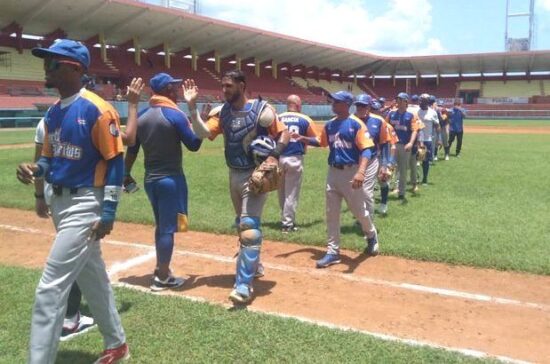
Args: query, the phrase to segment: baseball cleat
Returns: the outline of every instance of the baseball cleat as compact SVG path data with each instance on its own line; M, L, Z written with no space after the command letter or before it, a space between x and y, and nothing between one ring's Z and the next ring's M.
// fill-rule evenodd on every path
M154 278L152 285L150 286L151 290L156 291L161 291L167 289L172 289L181 287L185 282L184 278L179 277L175 277L171 275L170 275L164 280L162 280L156 276Z
M298 227L295 226L295 225L292 225L288 226L283 226L281 232L285 234L298 231Z
M112 364L119 363L126 360L130 358L129 348L126 343L116 348L104 350L100 357L93 364Z
M383 215L386 215L388 210L388 208L387 204L380 204L379 209L379 213Z
M449 155L445 155L445 161L449 161Z
M252 288L247 286L248 285L241 284L233 289L230 294L229 299L233 301L235 303L241 304L250 302L252 299L252 295L253 291Z
M259 278L264 276L265 274L265 269L262 263L260 262L259 261L258 266L256 272L254 276L255 278Z
M76 334L80 333L96 325L93 318L88 316L82 315L78 312L74 317L70 318L65 318L64 321L61 335L60 340L63 341L67 340Z
M379 253L379 246L377 234L376 234L372 237L367 239L367 246L365 250L365 253L369 256L377 256Z
M341 261L339 254L333 254L327 253L325 256L316 262L316 268L325 268L330 266L336 264L340 263Z

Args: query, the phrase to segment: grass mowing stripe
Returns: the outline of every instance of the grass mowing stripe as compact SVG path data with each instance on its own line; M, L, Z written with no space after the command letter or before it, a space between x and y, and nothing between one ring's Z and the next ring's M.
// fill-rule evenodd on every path
M344 362L441 363L480 363L491 361L471 358L446 351L385 341L359 333L339 331L300 322L247 311L229 311L219 306L179 299L175 297L153 295L122 288L115 288L117 301L132 354L132 363L217 362L265 362L269 363L288 362L316 363L321 362ZM36 285L41 274L35 270L0 266L0 292L11 292L0 303L0 363L17 363L25 361L29 336L30 310ZM57 362L75 364L92 362L102 349L101 337L96 329L87 334L61 344Z
M377 217L375 222L380 232L382 253L414 259L550 275L550 244L550 228L546 220L550 213L550 185L543 182L550 179L550 173L545 156L550 154L550 135L495 135L465 134L463 158L437 162L430 172L430 185L422 188L418 197L410 197L408 205L403 206L390 199L388 218ZM220 137L214 142L205 142L199 152L184 154L184 167L189 187L189 216L191 229L216 233L235 234L232 228L234 214L228 191L228 173L223 158L222 141ZM262 229L268 239L288 241L303 244L324 246L326 242L324 203L327 150L311 149L306 157L305 172L296 223L302 228L294 234L282 234L279 229L280 212L276 193L271 193L264 210ZM32 189L18 183L14 175L15 166L22 161L29 160L30 150L0 150L0 206L33 209ZM124 221L152 224L154 219L144 190L131 195L125 195L120 204L117 217ZM342 247L362 251L364 242L349 212L342 215ZM132 172L138 181L143 179L142 152Z

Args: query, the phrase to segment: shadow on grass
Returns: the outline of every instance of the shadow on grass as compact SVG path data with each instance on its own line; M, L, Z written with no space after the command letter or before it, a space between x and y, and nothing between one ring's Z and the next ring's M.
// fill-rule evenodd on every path
M100 353L95 354L91 354L87 352L74 350L69 350L61 349L58 353L56 362L61 364L65 363L70 364L87 364L92 363L99 358Z
M369 258L366 254L362 253L353 258L347 256L343 254L340 254L341 260L341 264L347 266L347 269L341 273L350 274L354 272L359 265L364 262ZM295 254L307 253L311 254L310 258L312 261L316 261L322 258L325 254L325 250L318 249L312 248L301 248L303 249L298 249L291 252L280 254L275 257L285 258Z
M121 314L128 312L132 306L132 303L128 301L123 301L119 303L118 313ZM79 310L81 314L88 316L93 317L89 308L88 304L84 304L82 302Z
M178 292L188 291L200 287L205 286L210 287L225 288L229 290L233 288L235 275L233 274L219 274L221 275L203 276L191 275L182 286L176 289L171 289L171 291ZM263 296L271 294L271 290L276 284L276 282L262 279L254 279L254 292L255 296ZM118 279L127 284L139 286L147 288L149 287L152 279L152 274L147 274L140 276L131 276Z
M306 229L314 226L319 225L324 223L324 220L318 219L319 220L310 221L306 223L301 223L295 225L300 229ZM278 221L274 222L262 222L262 226L263 226L276 230L280 230L281 228L281 223Z

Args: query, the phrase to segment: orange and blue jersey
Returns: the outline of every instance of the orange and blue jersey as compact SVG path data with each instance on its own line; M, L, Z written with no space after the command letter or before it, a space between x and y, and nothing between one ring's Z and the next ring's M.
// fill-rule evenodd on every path
M361 156L364 156L370 159L371 155L370 148L375 147L371 139L367 137L367 130L362 121L353 115L351 115L345 119L339 120L334 118L326 123L321 133L320 145L324 147L328 146L330 150L328 160L328 165L347 165L358 164Z
M213 115L209 115L206 123L209 130L211 134L209 138L210 140L214 140L218 135L223 134L223 128L220 113L217 113ZM284 124L277 118L275 118L268 128L263 128L259 125L258 128L267 129L260 131L259 135L268 135L274 139L286 128ZM248 100L244 107L242 111L250 111L253 105L254 100Z
M380 116L370 112L366 119L360 119L365 125L367 129L367 137L371 139L374 143L374 147L372 150L372 158L377 157L380 152L381 146L390 142L391 136L389 135L385 120Z
M390 112L387 117L387 121L394 129L397 135L399 144L408 144L414 131L418 131L420 126L417 118L413 113L406 111L403 113L401 113L397 110Z
M279 120L286 126L290 133L294 133L309 137L318 138L317 133L313 125L312 119L308 116L298 112L285 112L279 115ZM303 143L291 138L288 145L281 155L285 156L302 155L306 153L307 146Z
M45 117L45 138L42 152L42 156L50 159L50 169L45 177L47 182L71 188L90 187L101 187L106 185L106 178L108 161L123 153L123 146L120 131L119 115L111 105L92 92L83 89L70 104L64 106L60 100L49 109Z

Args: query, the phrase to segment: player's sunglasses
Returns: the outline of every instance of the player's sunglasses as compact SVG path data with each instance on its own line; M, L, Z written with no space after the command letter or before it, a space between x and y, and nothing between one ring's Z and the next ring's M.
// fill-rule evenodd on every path
M66 60L50 59L46 58L45 60L44 58L44 69L47 71L54 71L59 69L62 64L67 64L79 67L82 67L80 63L75 61Z

